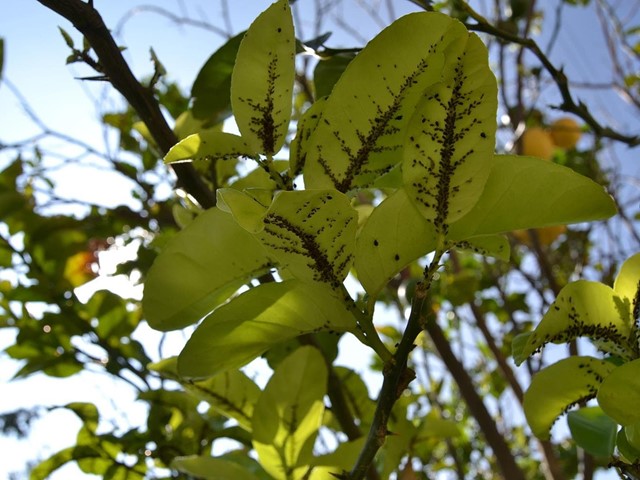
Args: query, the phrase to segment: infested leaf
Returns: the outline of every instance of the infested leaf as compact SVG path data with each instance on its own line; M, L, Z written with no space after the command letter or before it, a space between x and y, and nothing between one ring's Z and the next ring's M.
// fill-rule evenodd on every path
M320 119L321 115L326 99L322 98L315 101L303 115L298 122L296 136L291 143L290 148L290 171L292 178L302 173L305 164L309 146L309 139L316 128Z
M530 387L525 393L523 406L526 418L533 433L539 438L544 440L549 438L551 426L559 416L574 405L595 397L602 382L616 367L612 363L586 356L574 356L559 361L540 371L533 377Z
M339 288L347 274L353 261L357 223L357 213L352 207L347 196L334 190L307 190L301 191L277 192L272 204L264 218L264 229L259 237L269 254L278 259L280 265L298 279L308 282L317 282L324 283L335 289Z
M152 328L165 331L184 327L200 320L226 299L238 288L252 277L268 271L273 262L256 239L236 223L232 216L215 207L201 214L171 240L155 261L148 273L145 285L142 304L147 320ZM228 255L231 250L235 255Z
M461 23L443 14L430 12L406 15L382 31L352 60L336 84L327 100L321 119L311 139L304 172L306 188L335 188L344 193L354 188L367 186L380 176L388 171L401 160L406 126L419 100L426 88L441 80L441 74L445 53L467 38L468 32ZM410 44L421 48L406 48Z
M238 50L236 60L231 79L231 102L235 119L242 136L254 151L271 156L279 151L283 144L291 116L295 65L295 39L291 11L287 0L278 0L260 15L252 24L244 36Z
M216 310L203 321L187 342L178 359L178 370L181 376L189 378L199 378L211 376L242 366L255 358L277 343L308 333L323 331L345 332L355 328L355 320L331 291L317 284L307 284L294 279L280 283L268 283L249 290Z
M437 229L446 234L448 224L462 217L477 203L489 175L495 144L497 101L497 85L496 80L488 65L488 55L486 47L476 35L470 33L460 48L448 49L441 81L428 88L411 119L407 128L403 165L403 179L408 195L425 218L433 221Z
M567 285L561 291L525 344L520 358L524 359L543 347L546 343L565 343L585 335L595 341L601 350L628 358L633 357L634 347L630 338L632 325L629 308L614 292L609 286L596 282L581 280Z
M510 246L507 238L503 235L486 235L482 236L474 237L464 241L456 242L456 248L469 251L486 256L494 257L504 261L508 261L510 254Z

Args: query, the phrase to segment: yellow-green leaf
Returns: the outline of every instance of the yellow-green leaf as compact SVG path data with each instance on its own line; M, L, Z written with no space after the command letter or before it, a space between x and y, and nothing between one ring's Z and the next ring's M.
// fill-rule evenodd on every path
M611 372L616 367L612 363L586 356L575 356L561 360L538 372L533 378L530 386L524 396L524 402L523 406L526 417L532 431L538 438L545 439L549 438L551 427L557 418L572 406L595 397L602 382Z
M528 357L548 343L564 343L585 335L595 341L601 350L625 357L632 357L634 350L631 335L632 325L628 306L609 286L596 282L581 280L567 285L563 288L538 325L529 337L521 353L521 359Z
M368 185L401 161L406 126L419 100L426 88L441 80L442 68L446 52L459 50L460 42L464 43L468 33L461 23L443 14L422 12L404 16L382 31L352 60L334 87L328 98L319 123L311 139L304 171L305 185L310 188L335 188L343 192Z
M411 262L435 249L435 230L432 223L428 222L419 212L409 198L404 189L399 189L375 208L366 221L360 231L356 242L355 267L358 278L369 295L374 299L387 282L403 268Z
M437 228L446 234L446 225L464 216L478 201L489 174L495 146L497 99L497 85L495 77L488 65L488 55L486 47L476 35L470 33L462 50L447 50L442 80L427 89L408 125L404 149L403 176L405 187L410 198L425 218L434 221Z
M301 478L305 474L306 466L311 460L311 451L314 440L321 425L324 409L323 398L326 392L328 374L324 358L316 348L307 346L298 349L284 360L277 368L259 399L254 411L252 426L255 447L262 465L274 478L286 480ZM296 472L294 467L305 467ZM293 471L293 476L287 473Z
M229 297L233 292L252 277L268 271L274 263L259 242L249 233L237 224L232 216L215 207L201 214L171 240L154 262L147 275L142 303L146 318L152 328L163 330L180 329L201 319Z
M178 370L181 376L191 378L208 377L246 364L275 344L307 333L322 331L344 332L354 329L355 321L339 299L334 296L332 291L319 284L309 284L293 279L284 282L264 284L249 290L216 310L203 321L187 342L178 359Z
M357 223L357 213L351 205L347 196L335 190L307 190L301 191L278 192L264 219L264 230L258 235L269 254L278 259L280 265L295 277L303 281L324 283L335 289L339 288L347 274L353 261Z
M448 238L452 240L463 240L480 235L509 232L515 230L606 219L616 213L616 206L612 199L600 185L568 168L533 157L506 155L495 155L493 159L490 174L481 196L471 211L450 226Z
M623 426L629 426L640 422L640 411L637 407L640 403L640 360L635 360L624 364L614 369L608 377L606 377L599 390L597 399L599 404L606 414Z
M231 103L236 122L242 135L254 151L268 155L272 155L280 150L287 132L291 115L295 69L294 59L295 53L295 39L292 16L288 0L278 0L260 15L250 26L239 47L231 80Z
M209 131L202 134L197 133L188 136L171 148L165 157L165 163L172 163L184 161L212 160L226 160L235 159L239 157L254 157L256 151L249 147L243 138L233 134L217 131Z

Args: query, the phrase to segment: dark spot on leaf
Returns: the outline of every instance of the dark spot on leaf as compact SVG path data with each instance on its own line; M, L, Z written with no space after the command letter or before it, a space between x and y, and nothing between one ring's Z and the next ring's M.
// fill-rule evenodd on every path
M398 260L399 262L400 258L399 254L395 254L394 258L397 262Z
M377 239L374 239L374 243L373 241L374 246L379 246L379 243Z

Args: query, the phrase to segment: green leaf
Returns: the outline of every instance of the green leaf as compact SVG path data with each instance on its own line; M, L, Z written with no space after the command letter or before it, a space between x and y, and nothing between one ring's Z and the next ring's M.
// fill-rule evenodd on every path
M327 368L322 354L316 348L307 346L299 348L279 365L259 399L254 411L252 427L255 447L262 465L274 478L286 480L300 478L306 473L308 463L311 459L311 449L321 423L324 410L323 398L326 392L327 378ZM293 475L288 474L293 470Z
M464 240L475 236L507 232L519 229L534 228L560 224L567 224L605 219L616 213L615 203L600 185L568 168L533 157L506 155L495 155L493 159L490 175L480 198L471 211L450 226L448 237L453 240Z
M234 188L221 188L216 191L218 208L225 212L232 214L237 223L250 233L258 233L264 229L264 218L267 211L267 207L258 202L254 197Z
M69 48L74 49L74 42L71 36L62 28L58 26L59 31L61 34L66 44Z
M355 327L355 320L331 291L319 285L307 284L294 279L283 282L264 284L250 290L215 310L196 330L179 356L178 367L180 375L186 377L201 377L212 376L227 370L240 367L252 360L276 343L308 333L320 331L349 331Z
M530 386L524 396L523 408L528 422L534 435L541 439L548 439L551 427L557 418L575 404L595 397L602 380L616 367L609 362L586 356L576 356L563 359L538 372L533 378Z
M633 355L634 348L630 340L632 326L628 306L606 285L596 282L581 280L565 286L530 336L521 354L523 358L528 357L548 343L565 343L582 336L586 336L596 341L599 349L627 358Z
M640 449L640 422L623 427L625 434L625 436L628 442L629 446L635 449Z
M622 265L614 283L614 290L619 296L628 300L629 304L633 306L634 310L640 307L638 303L640 300L639 296L640 278L640 253L632 256L625 261ZM634 321L639 316L634 313Z
M163 330L178 329L198 321L227 299L229 295L252 277L267 271L273 263L257 240L234 221L233 217L213 207L200 215L183 230L170 240L165 248L157 258L149 271L146 279L142 304L147 320L152 328Z
M447 225L468 213L480 197L488 177L495 146L496 115L497 109L497 85L495 77L488 65L488 55L486 47L476 35L470 34L462 50L447 51L442 81L427 89L408 125L404 149L403 176L406 191L420 212L446 234Z
M196 133L188 136L172 147L164 158L165 163L170 163L193 160L193 161L206 160L212 161L221 160L231 160L240 157L251 157L255 156L255 150L252 150L242 138L236 135L217 131L211 131L201 134Z
M325 99L319 99L306 111L298 122L297 127L297 133L290 146L290 171L292 178L302 173L305 164L309 146L309 141L313 132L317 127L323 109L326 101Z
M90 432L95 434L96 432L99 420L99 415L97 407L93 403L79 402L74 402L66 405L63 407L74 412L82 421L86 429Z
M295 72L295 39L291 11L287 0L280 0L273 4L254 21L246 33L239 47L231 81L231 101L236 122L241 133L253 150L268 155L272 155L281 149L288 130L292 107L293 88Z
M630 442L628 438L629 437L635 438L635 432L638 426L634 425L629 427L624 427L618 431L616 442L616 447L620 453L629 463L636 463L640 458L640 441L637 447L634 447ZM628 431L630 428L632 431Z
M637 407L640 402L640 360L635 360L624 364L614 369L609 376L605 378L599 390L597 399L599 404L606 414L623 426L631 425L640 422L640 411Z
M532 332L525 332L515 336L512 341L511 349L514 361L517 366L521 365L529 356L524 354L527 345Z
M460 22L440 13L414 13L400 18L375 37L351 62L335 85L323 111L321 120L312 137L304 173L306 188L335 188L343 192L370 184L400 161L407 123L426 88L441 80L441 75L445 52L458 49L469 34Z
M191 90L191 97L193 98L192 111L195 118L212 121L210 123L219 123L231 114L231 101L230 97L231 83L231 78L239 46L246 32L242 32L232 38L209 57L197 75Z
M419 212L409 198L404 189L399 189L375 208L360 231L356 242L355 259L354 263L358 278L369 295L374 298L392 277L408 264L420 257L435 249L435 230L432 223L428 222Z
M279 261L280 265L297 278L304 281L324 283L335 289L339 288L347 274L353 261L357 223L357 212L353 209L347 196L334 190L307 190L301 191L278 192L264 219L265 228L259 237L269 253Z
M258 480L258 477L245 469L240 465L231 461L216 457L191 455L191 456L175 457L171 463L171 467L181 472L198 478L210 480Z
M576 411L569 412L567 418L569 428L572 436L577 445L583 449L589 454L600 457L610 457L613 453L616 441L616 436L618 427L616 423L602 411L600 407L595 406L582 408Z
M355 56L353 53L341 53L325 58L321 58L314 70L313 79L316 99L328 96L343 73Z

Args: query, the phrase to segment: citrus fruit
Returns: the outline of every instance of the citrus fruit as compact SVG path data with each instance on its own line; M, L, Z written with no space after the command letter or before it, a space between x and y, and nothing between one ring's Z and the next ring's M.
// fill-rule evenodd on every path
M521 151L523 155L539 157L545 160L551 160L554 152L554 146L551 137L547 131L540 127L532 127L525 130L520 138L521 146Z
M553 142L556 146L566 149L573 149L581 137L581 129L577 122L571 118L567 117L563 117L555 121L550 127L550 135Z

